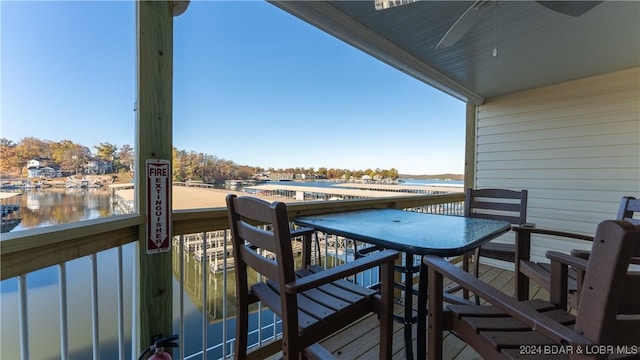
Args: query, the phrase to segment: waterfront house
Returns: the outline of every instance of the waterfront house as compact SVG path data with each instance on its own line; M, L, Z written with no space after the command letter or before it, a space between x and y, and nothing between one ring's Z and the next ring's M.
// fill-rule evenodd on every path
M313 181L318 179L317 175L313 174L306 174L303 173L299 174L295 174L295 180Z
M38 168L47 166L50 162L51 162L49 158L36 158L29 160L27 163L27 168Z
M551 9L535 1L499 2L499 7L477 9L484 12L495 11L494 16L484 16L446 48L436 49L446 33L474 2L456 1L421 1L376 11L373 1L272 1L274 5L392 66L467 103L466 138L465 186L470 187L498 187L529 190L529 220L539 226L592 234L598 221L615 217L619 199L625 195L640 196L640 2L629 1L590 2L594 6L578 17ZM145 163L149 158L171 159L171 128L181 119L172 119L173 6L185 8L185 1L138 1L137 6L137 88L136 174L146 174ZM22 279L30 272L137 241L143 249L146 245L147 217L147 184L145 175L136 178L136 214L109 219L21 232L2 237L2 279L18 276ZM136 296L138 301L133 336L138 349L145 347L153 335L172 333L172 262L169 254L148 256L142 250L137 259L139 279ZM173 211L170 222L172 234L179 235L226 229L226 214L223 208ZM425 196L415 200L399 197L397 201L388 200L346 201L291 205L292 213L309 213L367 206L409 207L434 201ZM548 248L566 251L579 244L539 238L534 240L534 257L541 257Z
M62 172L59 166L52 163L50 159L46 158L35 158L37 159L32 159L27 162L27 178L56 178L62 176Z

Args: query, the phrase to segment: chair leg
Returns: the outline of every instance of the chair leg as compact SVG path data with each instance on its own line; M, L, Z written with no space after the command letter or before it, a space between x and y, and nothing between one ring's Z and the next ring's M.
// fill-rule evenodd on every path
M355 240L353 240L354 255L354 259L357 259L361 257L358 251L357 241Z
M464 255L463 253L463 259L462 268L465 272L469 272L469 267L470 257L469 253L465 253ZM467 289L463 288L463 298L468 300L469 298L469 292Z
M428 269L425 263L421 259L420 269L420 273L418 290L417 313L417 333L416 346L417 360L426 360L427 342L427 305Z
M428 339L427 354L429 360L441 360L443 355L443 335L444 323L442 307L443 309L443 275L430 268L427 272L428 276L428 304L427 308L428 314L428 326L429 330L427 332Z
M393 288L394 266L391 264L386 264L379 267L379 271L381 286L380 290L381 298L381 307L379 315L380 323L379 356L380 359L390 359L392 355L393 342Z
M247 311L242 309L249 309L245 306L239 306L237 309L236 326L235 356L235 360L245 360L247 357L248 333L248 315Z
M474 276L477 278L479 278L479 263L480 251L480 247L479 247L475 249L474 254Z
M475 248L474 261L474 276L479 279L479 269L480 247ZM480 299L479 297L476 293L474 296L476 305L480 305Z

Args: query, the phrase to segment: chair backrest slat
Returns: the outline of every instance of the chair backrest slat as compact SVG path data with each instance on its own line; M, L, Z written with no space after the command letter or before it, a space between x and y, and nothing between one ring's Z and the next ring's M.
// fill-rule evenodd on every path
M272 223L274 219L273 218L273 211L267 202L262 203L258 202L243 201L243 199L239 199L241 200L235 202L234 207L234 211L242 216L255 221L267 223Z
M471 208L477 211L479 209L483 209L500 211L515 212L519 213L521 208L520 203L495 202L483 201L473 201L472 199Z
M274 241L274 234L270 231L264 230L257 226L242 221L238 223L238 234L241 238L246 239L253 245L259 248L274 252L278 250Z
M520 222L521 218L516 216L509 216L496 214L480 213L473 213L472 218L488 219L493 220L501 220L506 221L512 224L521 224Z
M636 225L640 225L640 199L628 196L624 196L621 201L617 217L617 219L625 220L630 222ZM635 214L638 217L633 218Z
M277 262L257 253L255 250L246 245L239 248L239 252L243 262L247 265L266 277L275 281L279 281L279 278Z

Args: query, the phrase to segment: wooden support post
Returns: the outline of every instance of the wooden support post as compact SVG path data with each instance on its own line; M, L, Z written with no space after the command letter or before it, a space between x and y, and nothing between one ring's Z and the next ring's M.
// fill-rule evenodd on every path
M163 159L172 160L172 116L173 20L171 6L171 1L158 1L138 0L136 4L137 16L137 90L136 159L136 209L142 215L147 215L147 184L146 159ZM147 224L140 227L138 272L139 278L137 309L138 319L138 342L141 350L150 345L154 336L169 336L172 331L172 269L171 252L149 255L146 250L147 238ZM168 208L171 214L171 181L169 181ZM171 235L171 220L169 216L168 234Z
M464 181L464 188L475 188L475 168L476 160L475 156L476 152L476 113L477 109L475 104L467 103L466 108L466 113L465 158Z

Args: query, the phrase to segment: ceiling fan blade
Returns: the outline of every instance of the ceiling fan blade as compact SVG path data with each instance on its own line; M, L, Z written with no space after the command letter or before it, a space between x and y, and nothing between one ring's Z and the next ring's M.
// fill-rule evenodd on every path
M377 10L381 10L399 6L419 1L421 0L376 0L374 1L375 9Z
M178 16L185 12L187 8L189 5L190 0L172 0L172 10L173 16Z
M560 13L571 16L576 17L580 16L599 4L604 1L536 1L541 5L547 8Z
M484 10L489 7L492 0L478 0L469 7L448 30L437 45L435 49L442 49L453 45L459 41L479 20L483 15Z

